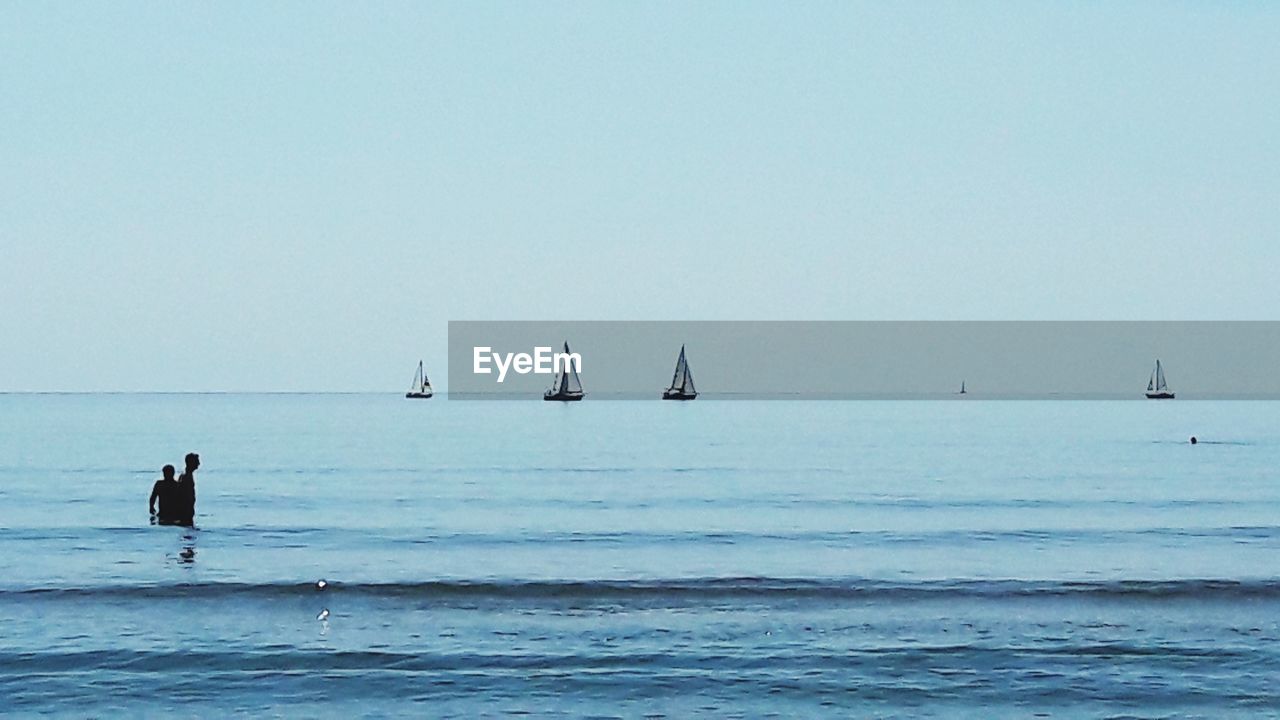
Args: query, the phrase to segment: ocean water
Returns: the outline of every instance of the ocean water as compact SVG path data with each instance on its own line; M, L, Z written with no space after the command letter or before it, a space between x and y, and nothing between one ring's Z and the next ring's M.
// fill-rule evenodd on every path
M580 403L408 401L393 395L0 395L0 712L78 717L169 715L684 717L1255 717L1280 715L1280 402L584 402ZM151 526L145 506L152 481L190 450L201 453L196 529Z

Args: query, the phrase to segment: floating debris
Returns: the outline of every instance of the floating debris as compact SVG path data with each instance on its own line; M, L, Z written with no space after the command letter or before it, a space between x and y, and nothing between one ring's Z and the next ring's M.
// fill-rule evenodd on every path
M316 619L320 621L327 621L330 615L329 609L325 608L318 614Z

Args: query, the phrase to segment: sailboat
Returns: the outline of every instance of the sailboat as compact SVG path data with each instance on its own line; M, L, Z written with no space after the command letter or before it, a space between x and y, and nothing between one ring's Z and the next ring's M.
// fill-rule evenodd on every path
M544 401L581 401L585 395L576 368L568 359L570 352L567 340L564 344L564 353L566 357L559 375L551 388L544 393Z
M414 399L424 399L433 397L433 391L424 369L423 362L420 361L411 387L404 397Z
M965 381L962 380L962 384L961 388L958 393L958 394L962 395L967 394L966 388L965 385Z
M1175 399L1175 394L1171 391L1168 388L1160 360L1157 358L1156 363L1147 388L1146 395L1147 399Z
M696 398L697 394L691 372L686 358L685 347L682 345L670 387L665 389L662 396L664 400L692 400Z

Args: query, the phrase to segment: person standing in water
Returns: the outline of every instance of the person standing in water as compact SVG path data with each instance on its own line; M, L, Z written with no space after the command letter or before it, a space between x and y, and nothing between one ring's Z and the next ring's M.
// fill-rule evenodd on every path
M190 453L185 456L185 469L183 474L178 477L176 497L178 501L177 507L178 525L193 526L194 522L196 496L195 485L195 472L200 466L199 456L195 453Z
M153 523L166 524L175 524L179 519L179 507L181 503L179 496L179 486L174 476L175 470L174 465L165 465L162 469L163 478L155 482L149 500L149 509ZM157 500L159 507L157 512Z

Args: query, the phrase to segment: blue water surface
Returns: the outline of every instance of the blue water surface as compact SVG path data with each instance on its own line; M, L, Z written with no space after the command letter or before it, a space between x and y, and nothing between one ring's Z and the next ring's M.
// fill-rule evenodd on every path
M79 717L161 714L494 717L518 714L559 717L1256 717L1280 713L1280 573L1280 402L876 402L768 401L582 403L417 401L382 395L0 395L0 708L8 712ZM201 453L196 529L150 526L145 502L153 480L190 450Z

